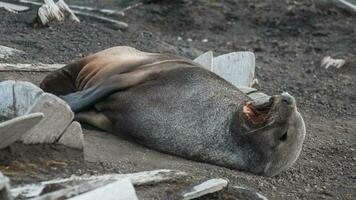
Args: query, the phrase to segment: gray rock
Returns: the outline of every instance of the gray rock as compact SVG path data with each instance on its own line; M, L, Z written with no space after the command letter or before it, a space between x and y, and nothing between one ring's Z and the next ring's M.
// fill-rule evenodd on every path
M12 119L4 122L0 123L0 149L4 148L10 145L21 138L21 137L34 127L41 121L44 116L42 113L33 113L31 114L25 115L18 117Z
M0 172L0 199L3 200L12 200L14 199L12 195L11 196L10 188L9 179Z
M65 129L69 126L73 119L74 115L69 106L61 99L51 94L47 93L42 93L36 101L34 105L29 109L28 113L40 112L44 113L45 117L39 124L30 131L23 136L21 140L26 144L45 143L54 143L61 136Z
M16 54L24 54L25 52L13 48L0 45L0 59L8 58L9 57Z
M0 122L15 117L15 114L13 102L14 102L13 95L13 90L15 82L16 81L10 80L8 81L6 81L0 82Z
M212 51L208 51L194 59L194 63L195 62L201 65L206 69L210 71L212 70L213 58L213 53Z
M237 87L251 87L252 85L255 74L255 55L251 52L235 52L226 54L213 58L213 64L212 71L232 84Z
M81 126L78 122L74 121L70 124L70 125L65 131L61 137L58 142L59 143L72 148L79 149L83 149L84 145L84 139L82 131Z
M14 102L16 110L15 111L16 116L20 116L25 114L28 110L35 102L39 96L43 93L42 89L41 89L35 85L29 82L21 81L16 81L15 85L14 86L14 92L13 92L15 100Z

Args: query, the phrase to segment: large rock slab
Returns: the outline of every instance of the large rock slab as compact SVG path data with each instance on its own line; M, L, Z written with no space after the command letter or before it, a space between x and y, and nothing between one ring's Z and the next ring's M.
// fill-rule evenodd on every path
M213 61L213 52L211 51L207 51L209 52L206 52L193 60L195 62L201 65L206 69L210 71L212 71Z
M10 3L6 2L4 2L0 1L0 8L2 7L8 10L15 11L24 11L29 10L29 7L24 6Z
M4 122L0 123L0 149L2 149L10 145L21 138L21 137L34 127L41 121L44 116L42 113L33 113L31 114L25 115L18 117L12 119Z
M84 137L82 131L81 126L78 122L74 121L70 124L70 125L65 131L59 140L58 143L73 148L82 150L84 147Z
M28 112L28 110L36 101L40 95L44 93L42 89L41 89L35 85L29 82L23 81L16 81L14 85L14 90L13 95L14 93L14 98L15 114L16 116L20 116L23 115Z
M15 117L14 105L13 90L15 82L16 81L8 80L10 81L6 81L0 82L0 122Z
M212 71L231 83L237 87L252 87L253 81L255 74L255 55L251 52L234 52L232 53L226 54L213 58L213 64Z
M45 117L39 124L30 131L23 136L21 140L26 144L47 143L53 143L59 139L62 134L72 121L74 117L74 115L69 106L61 99L51 94L47 93L42 93L38 98L34 104L29 110L28 113L40 112L44 113Z

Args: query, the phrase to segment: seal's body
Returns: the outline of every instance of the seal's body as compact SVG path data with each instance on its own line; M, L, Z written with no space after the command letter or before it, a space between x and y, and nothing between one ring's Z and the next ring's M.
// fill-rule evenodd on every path
M44 90L61 96L71 107L76 113L77 120L88 123L102 129L127 136L144 145L158 150L192 159L211 163L231 168L269 176L277 174L294 163L299 155L304 138L305 131L303 119L297 111L294 98L287 94L272 97L269 101L259 105L255 104L249 97L232 85L211 72L201 68L198 64L186 59L169 55L144 53L129 47L115 47L92 55L71 64L45 78L41 85Z

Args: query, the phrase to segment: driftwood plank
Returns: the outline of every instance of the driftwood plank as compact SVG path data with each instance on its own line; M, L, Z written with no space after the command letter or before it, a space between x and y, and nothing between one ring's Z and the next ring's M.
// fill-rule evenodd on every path
M65 64L45 64L41 63L27 64L22 64L4 63L0 63L0 71L32 71L45 72L54 71L61 68L65 66Z
M112 183L110 183L104 186L85 193L69 199L70 200L96 200L100 199L111 200L135 200L139 199L137 198L135 190L129 178L124 178L124 179L116 181Z
M111 181L120 180L124 178L130 178L132 184L137 185L141 185L158 183L168 181L173 181L182 178L188 175L184 172L175 170L161 169L162 170L147 171L128 174L111 174L91 176L83 176L79 177L77 176L73 176L69 178L60 179L56 179L35 184L26 185L21 187L15 188L11 190L12 195L16 197L21 194L23 196L27 198L34 197L38 196L47 185L56 184L65 185L86 183L94 181L94 182L99 181L99 182L106 181L113 182Z
M29 7L24 6L11 3L5 2L0 1L0 7L2 7L8 10L13 11L19 12L29 10Z

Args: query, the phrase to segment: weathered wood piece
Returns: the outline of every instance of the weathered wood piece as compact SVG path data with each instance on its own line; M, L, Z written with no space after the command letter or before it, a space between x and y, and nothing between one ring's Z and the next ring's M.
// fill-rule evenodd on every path
M111 174L91 176L73 176L69 178L59 179L48 181L42 182L38 184L32 184L12 189L12 195L16 197L21 194L23 196L27 198L34 197L38 196L46 186L51 184L72 185L75 183L75 185L82 183L89 182L97 182L108 181L110 182L123 179L124 178L129 178L134 185L138 185L153 184L168 181L174 181L182 178L188 176L185 172L174 170L161 169L161 170L148 171L140 172L129 174Z
M178 199L188 200L197 198L203 196L207 194L213 193L221 190L227 186L228 185L228 181L224 179L211 179L207 181L206 181L187 190L183 192L179 195Z
M213 64L212 71L231 83L237 87L251 87L252 85L255 74L255 55L251 52L235 52L226 54L213 58Z
M84 147L84 138L81 126L78 122L75 121L74 120L64 132L57 143L62 144L69 147L82 150Z
M209 52L206 52L193 60L195 62L201 65L206 69L210 71L212 70L213 60L213 52L211 51L207 51Z
M0 149L7 147L19 139L34 127L43 119L44 115L41 113L33 113L31 114L25 115L8 120L4 122L0 123Z
M79 23L80 21L79 19L69 7L63 0L58 0L56 4L64 15L68 15L70 19L71 20L76 22Z
M8 10L18 12L25 11L29 10L29 7L19 5L11 3L5 2L0 1L0 8L2 7Z
M12 195L11 196L9 179L0 172L0 199L3 200L12 200L14 199Z
M0 45L0 59L8 58L9 57L16 54L24 54L26 53L20 50L9 47L4 46ZM1 6L1 1L0 3L0 8Z
M26 144L47 143L54 143L61 136L65 129L69 126L73 119L74 115L69 106L61 99L51 94L47 93L42 93L38 98L34 104L32 108L29 109L28 113L40 112L44 113L45 117L39 124L23 136L21 140Z
M265 196L259 193L253 189L245 187L237 186L232 186L228 188L228 191L234 195L238 199L259 200L268 200Z
M120 29L124 29L128 28L128 24L124 22L112 19L105 17L90 13L80 11L76 10L73 10L73 11L75 14L84 16L88 17L105 22L109 23Z
M125 178L114 182L85 193L72 198L69 199L71 200L96 200L100 199L111 200L137 200L136 192L129 178Z
M91 7L86 6L70 5L68 6L74 10L80 10L93 12L97 12L102 13L108 15L123 16L125 15L124 12L110 9L103 9Z
M4 63L0 63L0 71L30 71L45 72L54 71L61 68L65 66L65 64L45 64L41 63L27 64L22 64Z
M64 14L55 3L51 0L44 0L45 5L44 3L39 9L38 12L38 17L42 25L47 25L52 21L63 21L65 16Z

